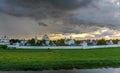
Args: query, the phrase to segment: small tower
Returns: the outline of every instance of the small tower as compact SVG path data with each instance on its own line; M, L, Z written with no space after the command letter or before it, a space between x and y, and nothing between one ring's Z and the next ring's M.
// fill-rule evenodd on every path
M71 35L70 39L65 38L64 42L66 45L70 45L71 46L75 45L75 41L71 38L73 37Z
M119 40L117 44L119 44L120 46L120 42Z
M82 45L83 49L87 49L86 48L88 45L86 41L83 41Z
M49 46L50 45L50 41L49 37L45 34L42 39L44 42L45 40L45 45Z
M7 36L3 36L2 38L1 36L2 40L8 40L8 37Z
M38 39L36 35L34 39L35 40L35 44L39 43L38 42Z
M112 40L109 41L105 43L108 45L113 45L114 44Z
M65 36L64 43L65 44L67 44L67 38Z
M49 41L50 40L48 36L45 34L42 39L42 40Z
M110 42L110 45L113 45L114 44L112 40L110 40L109 44Z
M2 38L1 36L0 43L0 44L5 45L9 45L10 43L10 42L7 36L3 36Z

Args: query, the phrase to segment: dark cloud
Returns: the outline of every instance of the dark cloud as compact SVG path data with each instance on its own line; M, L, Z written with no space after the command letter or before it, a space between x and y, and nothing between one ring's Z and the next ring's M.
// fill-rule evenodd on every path
M2 3L0 8L1 12L3 12L7 13L11 15L20 16L25 16L37 18L37 19L51 17L58 17L66 15L66 16L70 14L67 13L72 10L76 10L75 9L88 6L92 1L93 0L1 0L0 2Z
M91 0L46 0L51 3L56 7L57 7L61 9L68 9L66 10L70 9L74 9L86 6L90 3L91 3Z
M45 27L49 25L46 24L41 22L37 23L40 25L38 26L44 26Z
M67 10L70 9L74 9L86 6L93 1L91 0L6 0L6 2L17 6L28 7L34 7L32 8L36 7L34 8L39 7L49 5L53 6L54 8L67 9Z
M60 33L74 33L91 32L97 30L102 27L104 27L112 29L119 30L120 22L119 20L120 16L120 9L119 11L120 5L118 0L79 0L0 0L0 11L1 15L4 14L7 16L3 16L0 18L7 17L3 19L13 16L11 19L7 19L6 23L2 23L1 22L0 26L4 26L2 24L9 29L12 29L13 26L9 26L13 24L16 25L16 29L18 28L17 26L24 27L24 32L25 31L33 33L39 33L39 31L43 32ZM24 22L24 24L19 24L16 22L11 22L15 20L14 18L18 18L19 19L15 21L20 21L22 22L18 22L20 23ZM21 21L21 18L28 20L27 21L26 23L24 20ZM29 26L30 27L28 28L27 26ZM0 21L4 21L2 20L0 20ZM33 28L31 29L33 30L28 29ZM25 28L24 25L26 26ZM37 30L36 28L37 26ZM7 30L9 31L11 30ZM42 27L43 26L45 27Z

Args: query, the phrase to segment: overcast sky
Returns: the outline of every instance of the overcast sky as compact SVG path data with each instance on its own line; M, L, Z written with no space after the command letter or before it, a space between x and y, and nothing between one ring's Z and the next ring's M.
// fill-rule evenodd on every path
M120 0L0 0L0 35L5 35L17 37L31 36L35 35L51 33L54 34L62 34L69 33L82 34L86 33L88 34L92 33L93 34L86 37L88 37L95 36L93 37L112 36L116 36L116 34L119 34L120 22ZM100 32L100 34L95 34L96 31ZM103 33L102 30L105 30Z

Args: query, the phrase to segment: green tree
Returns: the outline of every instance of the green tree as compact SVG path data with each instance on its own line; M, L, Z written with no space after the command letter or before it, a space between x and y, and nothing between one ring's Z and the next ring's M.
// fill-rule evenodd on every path
M114 45L115 44L118 44L118 41L120 40L117 39L113 40Z
M64 43L64 39L59 39L61 40L57 40L57 42L55 44L58 46L69 46Z
M18 39L11 39L10 42L11 45L15 43L16 43L21 41Z
M33 46L37 45L35 44L35 40L33 39L31 39L27 41L27 43Z
M98 45L106 45L106 40L105 39L102 39L98 40L97 46Z

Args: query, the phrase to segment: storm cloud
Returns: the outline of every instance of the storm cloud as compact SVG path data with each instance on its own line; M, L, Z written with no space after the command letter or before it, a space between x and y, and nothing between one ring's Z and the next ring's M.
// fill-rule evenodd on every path
M120 16L120 9L119 11L120 5L120 1L118 0L0 0L0 28L2 32L0 32L1 33L9 34L11 33L15 35L18 35L15 33L26 34L26 35L29 34L35 35L33 34L53 33L63 33L61 34L68 33L78 33L76 34L83 33L92 32L104 27L115 30L119 30L120 26L120 20L119 22ZM8 29L2 29L3 26ZM5 22L2 21L6 20L5 21ZM22 28L19 28L20 27Z

